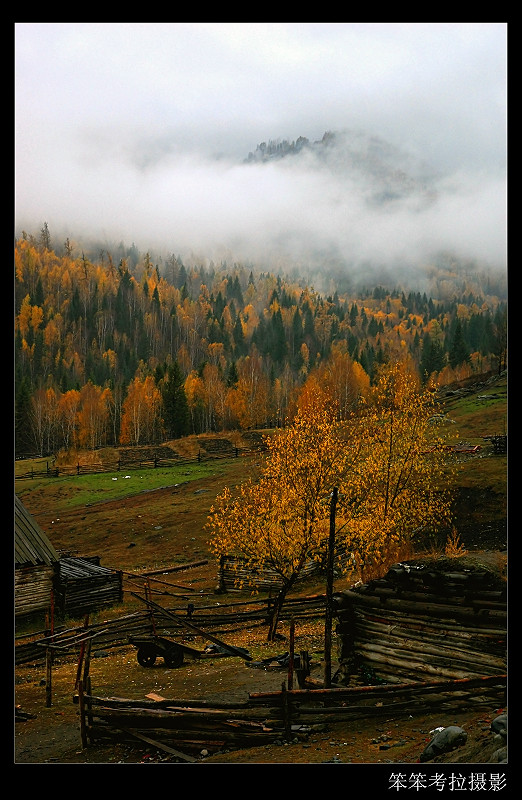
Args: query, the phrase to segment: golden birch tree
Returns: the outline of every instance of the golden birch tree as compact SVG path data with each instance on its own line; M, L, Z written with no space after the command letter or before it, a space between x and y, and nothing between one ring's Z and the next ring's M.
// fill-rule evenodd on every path
M411 538L419 529L448 524L450 517L450 497L442 489L448 452L431 422L435 412L433 393L428 389L421 389L402 366L396 365L383 372L371 397L346 420L339 420L337 406L328 393L316 384L315 391L304 392L292 424L267 439L267 455L259 480L248 480L234 497L228 487L218 496L209 516L210 549L218 558L225 554L241 555L251 573L268 566L279 575L280 587L274 606L268 637L272 641L285 599L307 562L313 559L324 563L330 528L330 498L335 488L338 496L335 540L338 552L354 554L350 562L345 557L339 566L386 564L387 553L402 540Z
M251 480L241 486L238 497L233 498L228 487L217 499L209 517L209 527L211 532L210 547L217 557L227 553L242 555L249 569L256 570L268 566L278 574L280 586L275 602L268 637L270 641L274 638L280 613L287 595L295 583L305 564L312 559L321 557L321 548L327 534L329 513L328 498L332 488L340 482L349 468L349 461L353 456L337 433L334 410L326 395L319 391L312 397L308 397L305 407L299 409L292 425L267 438L268 451L262 475L258 481Z
M146 444L154 441L155 435L161 424L160 414L161 410L161 395L152 376L147 376L142 380L137 376L129 386L126 398L123 403L120 437L120 444Z

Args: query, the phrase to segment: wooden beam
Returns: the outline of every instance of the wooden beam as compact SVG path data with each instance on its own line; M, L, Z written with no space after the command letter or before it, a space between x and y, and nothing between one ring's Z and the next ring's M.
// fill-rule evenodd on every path
M145 736L142 734L131 728L123 728L121 729L140 740L145 742L161 750L177 757L187 762L195 762L197 759L191 756L181 752L169 746L149 737Z
M253 657L247 654L235 647L224 642L211 634L202 630L183 617L181 617L165 609L159 605L133 592L131 594L135 597L166 616L172 619L182 627L185 627L206 639L212 641L225 649L231 653L231 655L238 656L247 661L252 661Z

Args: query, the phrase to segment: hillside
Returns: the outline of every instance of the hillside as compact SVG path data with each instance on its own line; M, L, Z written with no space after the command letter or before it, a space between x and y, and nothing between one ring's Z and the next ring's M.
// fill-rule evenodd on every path
M380 364L404 358L424 381L432 377L443 385L487 372L497 373L507 364L507 319L505 277L482 272L476 264L462 264L446 256L420 268L425 291L394 284L350 286L350 272L323 271L331 289L323 294L300 277L263 271L244 264L185 263L175 254L160 262L134 249L75 256L73 242L63 254L52 249L47 235L45 247L36 237L21 238L16 244L15 322L16 454L55 454L61 449L150 444L191 434L276 427L291 414L302 386L342 362L356 397L375 376Z
M140 569L185 562L190 551L200 557L208 557L204 528L212 502L225 484L233 485L246 479L256 462L263 431L200 435L164 442L160 448L153 446L126 449L106 448L96 451L75 453L57 460L58 465L75 467L78 463L105 470L112 467L126 454L127 473L117 472L112 476L130 476L128 480L113 481L110 473L100 475L100 483L94 494L103 502L82 502L81 481L77 476L16 481L16 490L29 510L47 532L52 533L55 547L85 555L103 554L106 565L128 569ZM506 432L507 406L507 376L483 376L481 380L455 385L444 390L444 407L450 424L455 426L464 449L459 458L455 524L463 545L470 551L489 549L505 551L507 532L507 455L495 453L490 437ZM163 457L179 455L189 463L146 472L156 478L154 483L147 484L136 467L140 460L149 462L154 451ZM210 563L207 573L208 580L215 581L216 564ZM23 462L17 462L16 469L21 473L27 470ZM116 485L123 494L110 499ZM466 451L478 446L476 454Z

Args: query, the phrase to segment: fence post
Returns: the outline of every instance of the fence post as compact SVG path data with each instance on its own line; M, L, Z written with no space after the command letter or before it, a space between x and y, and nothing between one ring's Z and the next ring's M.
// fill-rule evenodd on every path
M288 675L288 689L291 690L293 689L294 655L295 628L295 623L292 617L290 624L290 635L289 652Z
M52 707L52 665L53 655L51 647L47 647L46 650L46 707Z
M85 651L85 639L81 644L77 670L75 685L75 688L77 688L79 684L81 676L81 673ZM86 614L84 620L84 628L87 629L89 625L89 614Z
M154 612L151 606L149 610L150 619L152 628L152 633L155 637L157 632L156 629L156 625ZM151 600L151 592L150 579L148 578L144 585L144 592L146 600Z
M291 725L288 692L287 692L285 683L283 680L281 692L282 706L283 721L285 733L286 738L289 739L291 734Z
M82 748L85 749L87 746L86 719L85 703L83 689L81 681L78 686L79 709L80 723L80 731Z

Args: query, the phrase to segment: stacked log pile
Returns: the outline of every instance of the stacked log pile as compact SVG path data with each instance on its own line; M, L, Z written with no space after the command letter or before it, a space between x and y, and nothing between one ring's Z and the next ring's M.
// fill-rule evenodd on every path
M339 623L337 629L339 646L340 680L346 684L361 672L369 682L393 682L455 679L503 674L506 670L507 619L506 584L495 572L477 566L464 558L409 562L393 566L384 577L335 596Z
M122 573L117 571L102 567L96 560L76 557L62 557L59 562L58 572L55 595L56 604L64 615L73 617L114 605L123 601Z

